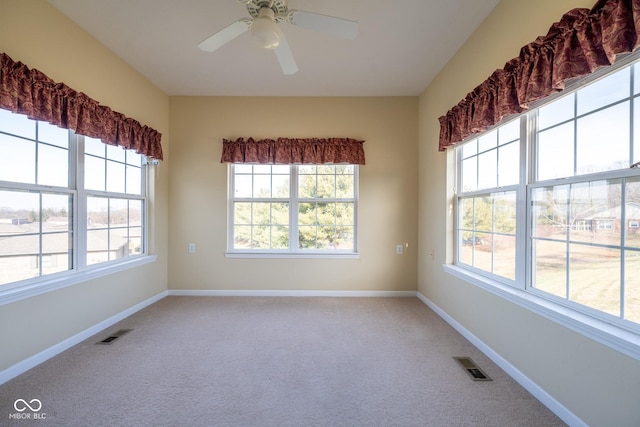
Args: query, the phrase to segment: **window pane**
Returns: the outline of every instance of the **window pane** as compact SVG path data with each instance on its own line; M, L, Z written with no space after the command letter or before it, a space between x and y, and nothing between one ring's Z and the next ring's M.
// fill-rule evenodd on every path
M112 192L125 193L125 164L119 163L112 161L107 161L107 171L106 192Z
M43 224L43 231L68 231L72 224L70 216L70 212L73 213L72 202L72 196L65 194L53 194L43 193L42 198Z
M317 194L317 180L316 175L304 174L299 174L298 185L298 196L301 198L315 198Z
M474 191L478 188L477 177L477 157L474 156L462 162L462 192Z
M110 248L109 260L113 260L122 258L128 256L129 252L128 228L110 228L109 235L109 250Z
M620 250L595 247L583 245L570 244L570 281L569 292L570 300L616 316L620 316Z
M0 243L0 280L0 284L4 284L27 279L39 276L40 272L38 262L40 248L38 235L4 235ZM3 223L2 229L7 230ZM18 226L17 232L21 231Z
M299 225L309 225L317 223L317 219L316 203L299 203Z
M233 249L251 249L251 226L234 226L234 238Z
M0 153L3 153L0 157L0 180L34 184L35 182L35 142L6 135L0 134Z
M575 94L572 94L558 99L538 109L538 125L541 130L545 129L551 126L573 118L574 116L574 112Z
M139 154L132 150L127 150L126 153L126 163L129 165L141 167L142 165L142 158L143 156Z
M629 103L625 102L579 119L577 125L577 174L584 174L625 168L629 168Z
M478 152L481 153L485 151L497 147L497 130L492 131L487 133L478 138Z
M316 243L317 239L317 226L310 226L306 225L304 226L299 226L299 237L298 235L299 247L301 249L316 249L317 247Z
M318 175L317 184L317 197L322 198L335 198L335 192L336 182L335 175Z
M129 224L132 226L142 226L143 222L142 223L143 213L143 200L129 200Z
M143 232L142 227L131 227L129 230L129 255L135 255L143 253L144 250L143 245Z
M106 184L105 179L105 161L99 158L87 155L85 155L85 168L84 166L85 178L84 183L85 189L92 190L105 191Z
M30 120L27 116L22 114L12 113L8 110L0 109L0 131L30 139L35 140L36 136L36 121Z
M478 152L477 141L477 139L466 143L462 146L462 157L465 159L471 156L475 156Z
M535 239L533 243L534 250L533 259L533 279L532 286L538 289L563 298L567 298L566 275L566 253L567 247L566 243L542 240Z
M572 176L574 173L574 131L573 121L569 123L538 133L537 180L542 180Z
M254 165L253 168L253 173L256 174L271 174L272 166L268 165Z
M267 226L253 226L252 229L252 247L259 249L270 249L270 231L271 227Z
M518 184L519 180L519 140L502 146L498 150L499 159L498 164L498 185L501 186L513 185Z
M495 218L494 221L495 225L494 228L496 233L515 234L516 230L516 192L510 192L504 194L496 195L494 199L494 214Z
M271 216L270 208L271 204L269 203L252 203L252 224L261 224L266 225L270 224Z
M38 161L38 184L64 187L68 187L69 177L69 151L66 149L50 146L43 144L39 144Z
M520 119L516 119L498 128L499 140L499 144L502 145L520 139Z
M0 218L4 219L3 223L12 224L19 228L9 227L10 234L29 232L37 231L37 227L32 227L30 224L34 222L39 222L40 214L40 209L39 194L34 192L12 191L0 191Z
M125 199L120 199L111 198L109 201L109 225L114 226L128 226L128 201Z
M337 175L336 180L336 198L354 198L354 175L344 174L346 175Z
M242 203L236 202L234 205L234 224L238 225L245 224L251 224L251 203Z
M633 125L634 132L633 153L633 157L632 164L640 162L640 98L636 98L634 101L634 108ZM637 75L636 82L640 81L640 71Z
M141 171L141 167L130 166L126 166L126 192L129 194L133 194L140 195L142 192Z
M89 230L87 233L87 250L86 259L87 265L91 265L108 261L109 259L109 234L108 229L98 229L96 230Z
M497 186L497 150L493 150L483 153L478 156L478 166L479 170L478 177L478 189L493 188Z
M515 261L516 257L516 240L515 236L494 235L493 240L494 259L493 272L498 275L515 281L516 265Z
M335 168L336 174L341 175L354 175L355 171L354 169L354 165L336 165Z
M283 226L278 226L276 227L272 227L271 230L272 234L271 239L272 249L289 249L289 227Z
M271 197L271 175L265 175L253 174L253 192L252 196L258 198L267 198Z
M533 209L533 236L538 237L560 240L566 240L567 236L568 224L567 218L568 212L568 204L569 186L560 186L541 188L537 188L532 191Z
M571 226L570 237L571 241L619 246L621 242L620 226L621 222L621 211L620 207L622 187L620 179L609 181L598 181L575 184L571 186L571 215L570 222Z
M105 144L106 148L107 157L108 159L120 162L125 162L126 155L126 151L121 147L116 146L107 144Z
M474 216L475 222L475 229L481 231L493 231L493 203L491 197L480 197L475 199L474 208L475 212Z
M625 319L633 322L640 323L640 274L637 273L640 271L640 251L625 251L625 258L624 299L624 317Z
M108 216L108 199L101 197L87 197L87 222L88 228L102 228L107 227L109 219Z
M289 203L271 203L271 223L274 225L289 225Z
M625 236L625 246L640 249L640 178L628 179L626 186L626 196L625 213L627 225Z
M336 212L335 223L338 225L349 225L353 226L355 224L354 217L354 207L353 203L336 203L335 206Z
M105 158L106 152L106 146L101 140L88 137L84 137L84 150L85 154L89 154L100 157Z
M475 233L474 239L468 246L472 247L474 252L473 259L473 266L488 272L493 272L493 259L491 249L491 236L487 233Z
M467 230L472 230L474 225L474 200L476 199L470 198L465 198L461 200L461 206L460 210L461 214L461 219L460 223L462 229Z
M38 124L38 141L45 142L49 144L55 145L62 148L68 149L69 145L69 130L44 122L40 121Z
M42 239L42 274L44 275L68 270L72 268L70 261L72 236L71 233L61 233L43 234Z
M273 191L273 197L282 198L289 198L289 187L290 189L289 175L287 174L285 175L273 175L272 181Z
M251 175L240 175L236 174L235 177L234 189L235 193L235 197L243 198L247 198L252 196L252 185L253 179Z
M630 68L626 67L584 88L577 91L577 114L581 115L625 98L630 96Z

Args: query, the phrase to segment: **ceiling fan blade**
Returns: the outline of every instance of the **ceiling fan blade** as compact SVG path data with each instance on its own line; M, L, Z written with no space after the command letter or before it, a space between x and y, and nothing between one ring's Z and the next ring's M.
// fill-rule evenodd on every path
M233 23L201 42L198 46L201 50L208 52L212 52L216 50L237 37L247 31L251 26L252 21L246 17Z
M298 67L294 58L291 50L286 39L283 34L280 43L276 49L275 48L275 53L279 62L283 72L285 75L289 75L294 74L298 71Z
M305 11L293 10L289 12L288 19L291 24L305 28L323 32L342 38L351 39L355 39L358 32L358 23L355 21Z

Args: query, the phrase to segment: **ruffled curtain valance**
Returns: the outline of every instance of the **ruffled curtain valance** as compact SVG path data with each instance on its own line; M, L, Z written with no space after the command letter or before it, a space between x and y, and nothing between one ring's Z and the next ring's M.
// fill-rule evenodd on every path
M592 9L574 9L565 14L559 22L552 25L548 33L522 48L519 56L508 62L503 69L497 70L485 81L471 92L445 115L439 118L440 126L439 148L440 152L462 141L470 135L487 130L507 116L525 111L531 103L564 89L565 81L590 74L600 67L614 64L617 55L635 51L640 46L640 0L599 0Z
M101 139L104 143L134 150L138 153L157 160L162 160L161 134L157 131L100 104L83 93L74 91L63 83L57 83L36 69L30 69L21 62L14 62L6 53L0 53L0 108L25 115L32 119L48 122L57 126L70 129L82 135Z
M332 163L365 164L365 159L363 145L364 141L346 138L328 138L324 139L316 138L304 139L286 138L254 140L252 137L246 140L240 138L235 140L223 139L223 148L221 162L238 163L281 164L328 164Z

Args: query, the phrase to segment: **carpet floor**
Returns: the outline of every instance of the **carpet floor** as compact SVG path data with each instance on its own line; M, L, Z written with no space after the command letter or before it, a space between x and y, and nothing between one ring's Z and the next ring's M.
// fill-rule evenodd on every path
M560 426L564 423L419 300L414 298L167 297L10 381L0 387L0 425L19 426L321 426ZM46 419L16 419L14 405L18 399L38 399L43 407L37 412ZM469 356L494 381L476 382L452 359L456 356ZM95 345L120 329L132 329L109 345Z

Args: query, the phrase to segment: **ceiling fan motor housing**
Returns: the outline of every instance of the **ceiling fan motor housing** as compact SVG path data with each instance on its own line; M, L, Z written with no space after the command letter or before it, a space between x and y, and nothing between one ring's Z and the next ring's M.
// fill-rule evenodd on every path
M242 3L246 3L247 10L251 17L254 18L258 17L261 9L266 8L271 9L274 13L274 19L277 23L287 18L288 10L287 0L237 0Z

